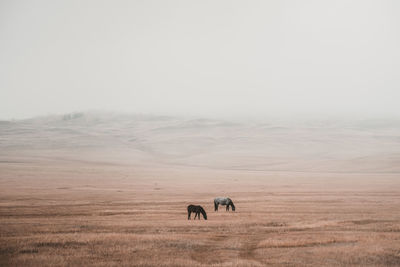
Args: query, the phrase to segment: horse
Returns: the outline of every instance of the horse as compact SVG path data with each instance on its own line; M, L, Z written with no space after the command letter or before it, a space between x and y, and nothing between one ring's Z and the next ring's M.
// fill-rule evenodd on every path
M229 198L222 197L218 197L214 199L214 203L215 211L218 211L218 206L221 205L226 205L226 211L229 211L229 206L233 207L232 208L232 211L235 211L235 207L232 200Z
M197 216L200 221L200 213L202 214L204 219L207 220L207 215L204 209L200 206L193 205L189 205L187 208L188 214L188 220L190 220L191 213L194 212L195 214L194 220Z

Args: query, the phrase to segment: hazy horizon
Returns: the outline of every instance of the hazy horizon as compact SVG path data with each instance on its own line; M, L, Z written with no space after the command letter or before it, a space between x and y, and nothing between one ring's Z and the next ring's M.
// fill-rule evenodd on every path
M258 123L294 123L301 125L306 123L321 122L332 123L334 122L355 124L368 121L376 123L382 122L383 123L391 122L395 123L400 122L400 116L394 115L387 115L377 114L373 115L347 114L295 114L292 115L288 114L283 115L265 114L252 115L248 114L236 114L226 115L216 114L212 115L172 113L164 112L165 113L147 112L123 111L111 110L91 109L93 110L79 110L67 112L58 112L38 114L30 116L6 118L0 118L0 121L9 122L13 121L17 122L34 120L38 121L45 121L49 119L62 119L68 116L74 117L75 115L82 116L86 118L97 118L102 120L106 118L111 118L113 117L118 120L122 118L134 119L135 117L152 118L163 117L171 119L190 120L212 120L224 122L241 123L249 122Z
M0 119L5 120L92 110L107 110L121 112L186 116L239 118L256 117L353 117L358 118L379 117L400 117L400 79L400 36L399 1L381 1L201 1L115 1L109 2L87 1L1 1L0 6Z

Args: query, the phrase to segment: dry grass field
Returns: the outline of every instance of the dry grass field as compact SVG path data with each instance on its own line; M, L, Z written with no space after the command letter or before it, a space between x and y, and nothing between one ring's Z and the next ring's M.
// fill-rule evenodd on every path
M74 124L30 121L0 124L0 266L250 266L400 266L400 218L399 133L398 128L339 132L331 133L344 139L338 143L328 144L338 139L319 133L319 137L304 138L304 130L295 130L296 136L302 136L302 142L295 142L291 136L283 143L270 127L264 141L259 129L238 131L235 125L215 125L204 127L218 140L209 140L210 136L198 128L190 132L185 127L162 132L140 125L130 132L130 138L121 135L129 128L97 122L87 126L81 122ZM217 196L229 196L235 203L237 212L213 211L213 198ZM187 220L186 206L190 204L200 204L207 210L208 220ZM324 153L326 143L331 147L340 147L340 153ZM269 154L269 147L276 152L282 149L275 158ZM299 155L300 146L310 153ZM159 127L160 121L148 123ZM239 131L242 137L232 136ZM364 146L356 141L363 140Z

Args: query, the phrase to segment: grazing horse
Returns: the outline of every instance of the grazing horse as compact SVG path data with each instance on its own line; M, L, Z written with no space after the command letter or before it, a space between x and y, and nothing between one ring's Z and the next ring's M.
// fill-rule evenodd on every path
M222 197L218 197L214 199L215 212L216 211L218 211L218 206L221 205L226 205L226 211L229 211L229 206L233 207L232 208L232 211L235 211L235 207L232 200L229 198Z
M187 208L188 214L188 220L190 220L191 213L194 212L195 214L194 220L197 216L200 221L200 213L202 214L204 219L207 220L207 215L204 209L200 206L193 205L189 205Z

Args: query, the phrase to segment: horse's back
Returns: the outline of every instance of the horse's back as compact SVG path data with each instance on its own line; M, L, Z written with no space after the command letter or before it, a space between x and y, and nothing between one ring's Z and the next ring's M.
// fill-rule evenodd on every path
M187 207L188 211L191 210L196 210L203 207L200 206L194 205L190 205Z
M218 197L214 199L214 202L222 204L225 204L229 202L230 200L231 202L230 198L224 197Z

